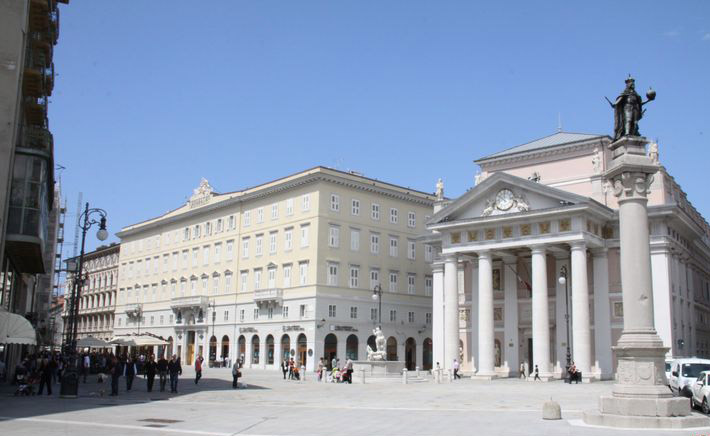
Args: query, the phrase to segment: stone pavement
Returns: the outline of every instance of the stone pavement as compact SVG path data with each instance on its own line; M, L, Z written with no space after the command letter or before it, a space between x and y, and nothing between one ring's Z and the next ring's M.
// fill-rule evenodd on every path
M612 384L608 382L585 385L567 385L561 382L534 383L513 379L488 381L460 380L453 383L382 384L348 385L316 383L312 376L304 382L284 381L279 373L270 371L244 370L246 389L232 390L229 369L205 369L199 385L194 384L192 371L187 369L180 381L178 395L156 392L146 393L144 379L136 378L133 391L125 393L125 380L121 379L121 388L119 397L99 396L95 375L80 387L80 399L58 399L58 385L52 397L12 397L12 387L4 386L0 390L0 435L149 435L271 435L288 436L292 435L355 436L530 435L697 435L710 434L710 428L656 431L612 430L581 425L581 411L596 408L599 395L611 392ZM563 421L545 421L541 419L543 403L551 398L561 404Z

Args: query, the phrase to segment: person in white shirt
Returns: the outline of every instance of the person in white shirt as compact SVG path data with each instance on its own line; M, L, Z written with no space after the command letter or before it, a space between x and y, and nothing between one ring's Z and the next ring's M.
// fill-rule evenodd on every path
M453 364L453 371L454 381L455 379L459 379L462 377L458 374L460 366L460 365L457 359L454 359Z

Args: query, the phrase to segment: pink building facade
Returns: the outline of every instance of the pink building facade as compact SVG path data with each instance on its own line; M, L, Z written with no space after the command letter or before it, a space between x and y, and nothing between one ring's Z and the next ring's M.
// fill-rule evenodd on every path
M481 170L475 177L475 186L457 199L447 200L441 195L427 228L433 232L425 238L439 253L433 264L433 355L443 368L451 368L455 359L460 361L464 370L481 378L516 376L533 372L536 366L543 380L563 377L567 361L567 350L585 380L612 378L616 364L611 348L621 334L623 323L616 196L602 175L611 159L608 136L561 132L476 160ZM659 166L648 197L656 329L669 349L668 356L710 356L710 226L688 201L686 195L662 165L656 144L650 144L649 155Z

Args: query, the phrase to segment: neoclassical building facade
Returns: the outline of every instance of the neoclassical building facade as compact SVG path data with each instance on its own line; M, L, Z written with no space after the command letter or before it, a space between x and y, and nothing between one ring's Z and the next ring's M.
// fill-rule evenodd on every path
M380 323L388 339L389 358L404 361L413 368L431 366L431 297L433 284L430 265L433 252L416 239L425 231L424 223L433 213L434 196L353 173L318 167L247 189L219 194L204 179L185 204L163 215L122 229L118 294L114 333L121 334L150 332L168 340L167 353L180 355L183 364L192 364L196 355L219 362L242 358L246 367L277 368L283 358L293 358L311 371L320 357L364 359L373 328ZM382 290L381 304L372 298L374 288Z
M615 198L602 174L611 158L607 149L612 140L607 136L561 132L476 160L482 171L475 176L475 186L457 199L449 201L439 196L433 217L426 223L430 234L421 238L437 252L433 268L433 323L434 360L447 369L455 359L462 359L464 369L482 378L517 375L522 365L531 372L537 366L543 379L562 377L566 365L568 345L571 359L581 371L585 380L612 378L616 364L611 348L621 334L623 319L619 257L618 210ZM668 356L708 356L710 352L710 226L688 201L685 193L660 163L657 144L652 144L647 153L659 165L648 198L656 330L669 348Z
M117 292L119 266L120 244L114 243L106 246L102 246L84 255L84 265L82 269L84 274L83 285L79 297L77 339L92 337L108 341L113 338L113 330ZM75 281L75 276L71 273L67 275L65 295L73 295L73 288ZM70 298L64 298L63 325L68 326L66 319L71 308ZM77 257L66 261L78 261Z

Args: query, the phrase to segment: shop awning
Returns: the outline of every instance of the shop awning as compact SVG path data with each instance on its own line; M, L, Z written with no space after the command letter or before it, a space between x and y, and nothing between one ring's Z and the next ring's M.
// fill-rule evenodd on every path
M5 344L21 344L36 345L36 335L35 330L29 321L21 315L12 313L0 308L0 343Z
M114 345L98 338L90 337L86 337L78 340L77 343L77 347L82 348L101 348L110 347Z
M109 343L122 346L155 346L168 345L168 342L158 337L150 335L121 335L113 338Z

